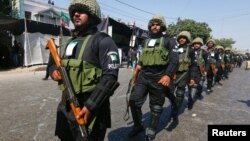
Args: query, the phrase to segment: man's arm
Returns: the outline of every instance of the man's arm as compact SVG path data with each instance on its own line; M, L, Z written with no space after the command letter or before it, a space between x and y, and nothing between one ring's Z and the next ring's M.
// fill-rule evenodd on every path
M139 74L141 70L141 65L137 64L135 70L133 72L132 82L132 86L134 86L137 80Z
M178 52L175 51L176 41L172 38L168 38L165 40L165 44L169 51L169 59L168 64L166 69L165 74L171 78L173 78L173 77L175 73L178 69L179 63L179 59Z
M113 40L109 37L106 37L100 41L98 47L93 47L93 51L97 53L102 71L102 75L100 80L95 89L91 94L85 104L86 108L91 112L89 113L94 113L97 111L104 101L108 99L119 85L117 81L118 77L119 66L119 62L118 49Z
M195 55L195 53L194 48L193 50L190 46L189 49L189 54L188 52L189 56L189 57L191 60L191 65L189 67L189 72L190 80L189 85L192 86L196 83L198 83L194 81L194 79L198 72L199 74L199 71L197 71L197 65L195 61L196 60Z

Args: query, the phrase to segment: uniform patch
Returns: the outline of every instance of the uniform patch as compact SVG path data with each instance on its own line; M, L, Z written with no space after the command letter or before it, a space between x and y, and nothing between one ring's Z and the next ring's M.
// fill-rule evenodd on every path
M108 64L108 68L111 69L118 69L119 68L119 64Z
M110 56L112 61L118 61L119 59L118 60L118 55L111 54Z
M213 51L211 54L212 57L215 57L215 53Z
M148 44L149 47L154 47L156 43L157 39L150 39L150 40Z
M68 46L66 47L66 51L65 55L68 56L72 56L73 55L73 51L76 46L77 46L78 42L70 42Z
M179 48L178 51L179 53L183 53L184 51L184 49L183 48Z
M119 61L119 57L117 52L111 51L112 52L108 52L107 55L110 56L111 60L114 61Z

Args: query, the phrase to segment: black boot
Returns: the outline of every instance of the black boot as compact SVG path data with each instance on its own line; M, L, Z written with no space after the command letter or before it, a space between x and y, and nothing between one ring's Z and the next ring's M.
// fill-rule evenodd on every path
M198 85L197 84L193 85L195 86L189 87L189 91L187 92L189 92L188 97L188 102L187 107L188 105L188 110L191 110L193 107L193 103L194 105L195 100L197 97L198 88L197 90Z
M178 112L181 105L182 101L180 98L178 101L178 97L173 104L172 102L172 109L171 116L173 120L172 121L168 127L167 130L170 131L171 131L175 128L176 128L179 123L178 116Z
M134 123L134 125L132 131L129 131L131 132L127 135L130 137L132 137L143 131L144 129L142 122L142 115L141 108L136 106L135 106L134 102L133 104L130 104L130 107L132 116Z
M150 105L151 111L151 121L150 125L147 129L146 131L146 135L148 138L148 140L154 140L156 135L156 129L160 119L160 116L162 112L162 107L158 105L152 105L151 107Z
M197 90L196 98L201 99L202 99L202 93L203 89L202 85L198 85Z
M191 110L193 108L194 100L193 101L190 97L188 100L188 110Z
M178 117L174 117L173 120L169 126L168 125L167 131L171 131L177 127L179 123L179 121Z

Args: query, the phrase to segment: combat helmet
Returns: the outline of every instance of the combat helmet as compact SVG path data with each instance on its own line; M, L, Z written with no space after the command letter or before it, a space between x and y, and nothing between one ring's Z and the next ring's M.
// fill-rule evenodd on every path
M218 49L222 49L224 52L224 47L223 47L219 45L218 45L214 48Z
M231 48L230 47L226 47L225 50L226 51L231 51Z
M160 24L161 26L161 30L164 31L166 30L166 21L164 17L159 15L155 15L155 17L154 15L150 21L149 20L148 27L149 31L151 27L154 22L156 22Z
M72 20L73 16L73 15L75 12L76 11L83 11L90 15L91 16L95 19L95 23L98 24L101 22L101 12L99 4L95 1L97 0L73 0L70 5L69 8L68 8L71 20Z
M192 42L191 41L191 36L190 32L186 31L183 31L179 33L177 37L177 41L178 41L180 37L186 37L188 43Z
M206 42L206 46L209 42L212 42L214 45L215 47L216 43L214 39L210 39Z
M196 38L192 41L192 44L196 43L200 43L202 47L203 43L203 42L202 38L198 37Z

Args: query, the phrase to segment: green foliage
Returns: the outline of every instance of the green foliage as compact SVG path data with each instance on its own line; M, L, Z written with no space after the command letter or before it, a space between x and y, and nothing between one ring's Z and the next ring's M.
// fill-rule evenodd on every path
M209 27L207 23L196 22L196 21L189 19L181 20L179 18L176 24L170 24L167 29L167 31L170 35L175 36L177 36L180 32L185 30L190 32L193 39L197 37L199 37L203 39L203 41L206 41L210 36L211 31L212 31L210 27Z
M2 14L10 16L15 17L17 18L18 10L15 8L16 4L16 0L0 0L0 13L2 13Z
M225 49L227 47L232 48L232 45L236 43L235 42L233 39L229 38L230 39L224 38L220 38L222 39L215 39L216 43L216 45L220 45L224 47Z
M11 0L1 0L0 3L0 13L3 13L5 15L11 15Z

